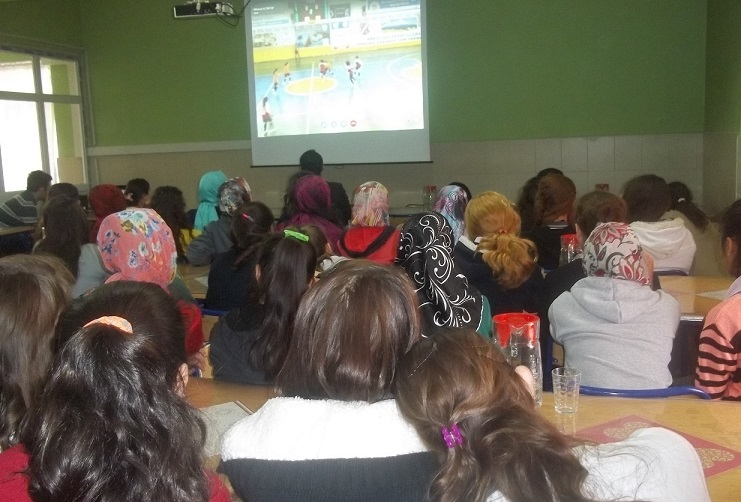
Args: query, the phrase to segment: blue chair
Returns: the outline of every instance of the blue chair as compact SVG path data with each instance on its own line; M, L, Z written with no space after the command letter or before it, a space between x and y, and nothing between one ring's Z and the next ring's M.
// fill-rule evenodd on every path
M203 308L205 307L200 306L200 310L202 315L205 316L209 316L220 317L228 313L228 311L211 309Z
M686 386L670 387L661 389L627 390L614 389L585 386L580 386L580 394L586 395L599 396L627 397L632 398L663 398L684 395L695 395L702 399L709 400L711 399L710 395L698 388L690 386Z

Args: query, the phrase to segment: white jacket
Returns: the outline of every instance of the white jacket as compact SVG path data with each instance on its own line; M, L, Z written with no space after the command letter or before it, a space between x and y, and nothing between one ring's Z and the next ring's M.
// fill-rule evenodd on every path
M635 232L644 250L648 252L654 259L654 271L659 272L673 270L680 270L688 274L692 266L696 250L696 245L691 233L686 227L681 217L676 219L653 222L643 222L637 221L630 224L631 229Z

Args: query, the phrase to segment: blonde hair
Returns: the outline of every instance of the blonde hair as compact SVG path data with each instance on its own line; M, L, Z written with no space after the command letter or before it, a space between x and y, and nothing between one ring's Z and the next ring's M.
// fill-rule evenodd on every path
M520 218L511 201L497 192L489 191L474 197L468 205L465 214L466 234L471 240L481 238L477 246L477 251L482 253L482 257L492 270L499 284L506 289L516 288L526 281L535 270L537 258L537 248L533 242L519 237Z

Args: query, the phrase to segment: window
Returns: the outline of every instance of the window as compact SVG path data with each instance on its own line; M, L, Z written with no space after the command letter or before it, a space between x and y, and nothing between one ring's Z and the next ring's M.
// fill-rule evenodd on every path
M87 183L87 176L79 57L40 53L28 53L0 48L0 191L25 191L27 174L34 170L42 170L50 174L55 182L68 182L78 185Z

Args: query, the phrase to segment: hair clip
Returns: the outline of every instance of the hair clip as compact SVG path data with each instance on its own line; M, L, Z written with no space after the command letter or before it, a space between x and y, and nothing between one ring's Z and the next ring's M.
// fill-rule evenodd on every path
M448 448L455 448L455 446L463 444L463 438L456 423L454 423L449 427L442 427L441 432L443 438Z
M252 217L250 215L243 213L242 212L241 217L244 219L250 221L254 221Z
M284 229L284 235L287 237L292 237L300 241L305 242L309 242L309 236L303 233L287 229Z
M681 197L677 199L678 204L680 202L686 202L686 199L683 197Z
M82 327L86 328L96 324L101 324L111 326L120 329L120 330L129 334L133 334L133 329L129 321L123 318L116 316L103 316L89 322Z

